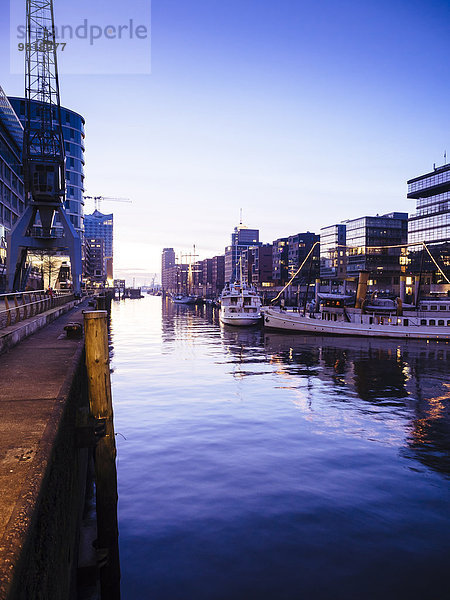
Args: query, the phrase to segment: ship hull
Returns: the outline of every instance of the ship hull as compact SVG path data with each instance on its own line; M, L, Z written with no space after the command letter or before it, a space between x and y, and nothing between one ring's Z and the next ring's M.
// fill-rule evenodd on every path
M220 314L220 321L226 325L239 326L250 326L255 325L259 323L261 318L260 316L254 317L247 317L243 315L234 317L226 317Z

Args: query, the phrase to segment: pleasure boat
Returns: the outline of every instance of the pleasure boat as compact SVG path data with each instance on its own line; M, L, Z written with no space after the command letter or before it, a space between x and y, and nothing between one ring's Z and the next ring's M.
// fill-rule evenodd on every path
M309 311L290 311L275 307L265 308L264 313L264 324L265 328L324 335L340 335L441 340L446 341L450 340L450 296L437 299L422 299L417 309L411 306L403 306L400 298L390 303L386 302L378 306L369 300L362 303L361 307L347 307L346 303L351 297L338 294L318 294L319 308L309 305Z
M244 283L236 282L235 283L227 284L220 297L220 312L219 317L221 322L228 325L244 326L255 325L261 320L261 301L260 297L254 288L248 286Z

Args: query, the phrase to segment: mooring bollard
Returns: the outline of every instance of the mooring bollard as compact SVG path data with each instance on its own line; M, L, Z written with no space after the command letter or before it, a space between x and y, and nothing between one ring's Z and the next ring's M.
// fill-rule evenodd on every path
M104 433L97 442L94 455L95 465L96 493L97 526L98 532L97 547L99 558L101 593L101 599L120 599L120 569L118 545L117 494L116 452L113 419L113 412L110 376L107 319L107 311L84 311L85 342L90 410L92 417L104 425Z
M98 295L97 298L97 310L106 310L106 299L105 295Z

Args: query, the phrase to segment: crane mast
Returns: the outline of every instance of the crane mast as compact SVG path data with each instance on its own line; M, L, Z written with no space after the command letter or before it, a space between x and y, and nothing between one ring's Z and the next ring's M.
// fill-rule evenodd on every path
M8 241L8 285L11 290L22 290L25 286L24 268L28 250L46 251L52 253L65 251L70 257L74 290L75 294L80 294L82 269L81 248L81 239L64 210L65 190L65 152L62 126L53 4L53 0L26 0L25 88L26 110L23 144L23 166L26 209L11 232ZM63 230L56 231L53 226L56 213Z

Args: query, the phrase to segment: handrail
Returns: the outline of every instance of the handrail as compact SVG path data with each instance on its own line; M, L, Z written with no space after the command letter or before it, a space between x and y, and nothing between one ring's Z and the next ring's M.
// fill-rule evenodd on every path
M0 294L0 303L3 302L5 309L0 311L0 329L17 323L30 317L35 316L53 308L66 304L74 299L73 291L69 290L57 290L50 292L43 290L36 290L27 292L12 292L4 294Z
M15 295L19 296L28 295L39 293L48 293L48 290L40 289L28 291L18 292L9 292L0 294L0 300L4 297L10 297ZM73 294L73 290L52 290L52 294L56 296L66 295Z

